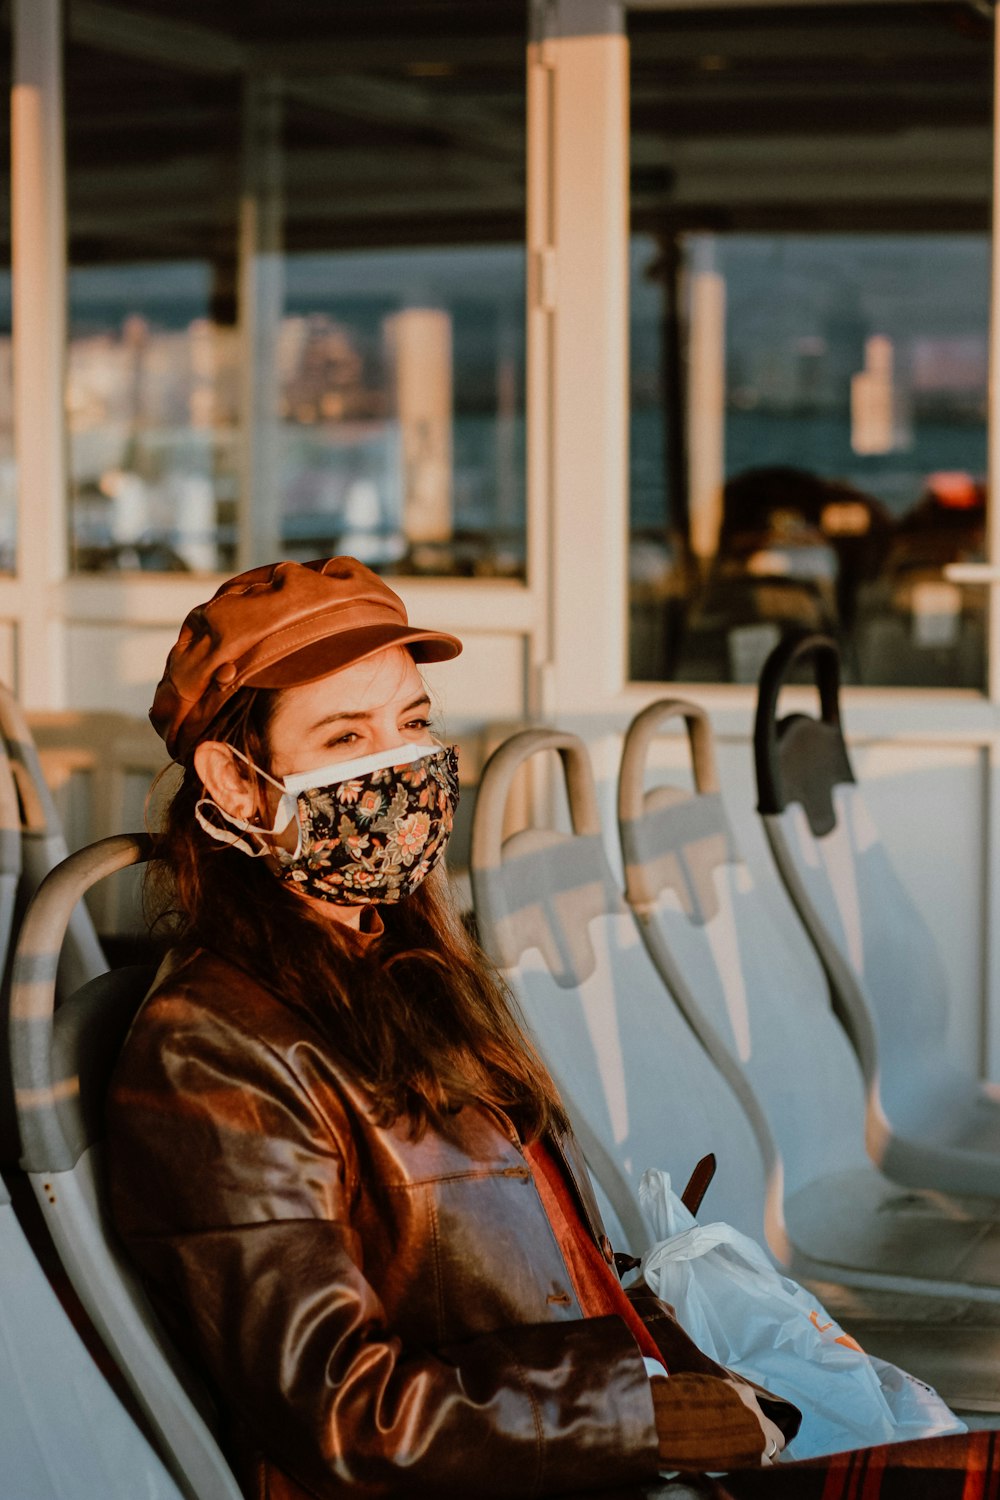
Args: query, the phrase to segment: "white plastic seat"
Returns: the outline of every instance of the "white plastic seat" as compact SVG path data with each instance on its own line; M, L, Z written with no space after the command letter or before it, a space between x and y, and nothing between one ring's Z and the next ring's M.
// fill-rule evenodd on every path
M182 1494L83 1346L37 1262L20 1227L4 1184L0 1182L0 1403L0 1445L4 1493L16 1500L137 1500L182 1500Z
M21 858L21 882L17 904L18 918L46 875L66 858L68 851L58 811L44 775L30 727L14 694L0 683L0 736L12 769L20 808ZM81 904L73 913L60 957L59 995L70 994L91 978L104 972L108 965L87 908Z
M77 902L96 881L145 859L147 842L142 836L120 836L100 841L68 858L42 882L24 917L15 955L11 1007L11 1053L23 1165L65 1269L89 1316L145 1414L164 1461L188 1500L241 1500L241 1492L211 1430L203 1392L166 1337L135 1272L118 1247L105 1210L101 1163L104 1094L125 1033L153 978L149 969L121 969L100 975L55 1008L56 978L60 949ZM132 1493L145 1494L139 1474Z
M0 1162L11 1165L18 1159L19 1147L10 1072L8 1028L6 1024L9 999L9 969L12 941L21 890L22 845L20 804L12 769L2 736L0 736L0 978L0 1083Z
M775 648L762 673L755 732L755 749L760 813L779 872L812 940L829 980L834 1007L858 1056L867 1088L867 1143L869 1154L889 1177L912 1186L1000 1198L1000 1090L948 1060L946 1049L948 985L933 937L894 870L852 771L842 733L839 710L839 656L833 639L816 634L790 638ZM792 668L805 661L812 665L820 692L821 718L798 714L777 720L778 695Z
M665 1004L662 984L610 873L601 833L593 775L584 743L573 734L529 729L513 736L492 755L482 774L473 823L471 879L480 939L507 979L564 1100L594 1178L615 1247L641 1253L650 1239L638 1209L637 1184L647 1166L667 1168L680 1192L697 1161L710 1151L717 1155L718 1170L705 1204L709 1218L725 1218L758 1239L762 1236L766 1183L764 1165L742 1108L675 1006ZM559 753L566 778L573 832L533 828L503 840L504 812L514 775L532 756Z
M856 1056L830 1008L824 975L818 960L805 967L790 949L736 844L720 793L711 729L704 711L690 702L666 699L637 716L626 735L619 786L619 825L626 876L626 893L647 947L670 992L726 1079L744 1102L771 1180L784 1184L768 1201L766 1233L771 1253L795 1278L839 1283L822 1294L844 1314L863 1344L895 1363L913 1367L954 1400L1000 1408L1000 1380L988 1357L1000 1355L1000 1328L995 1313L984 1323L979 1294L995 1299L1000 1281L1000 1204L982 1199L960 1201L927 1192L903 1191L879 1172L865 1151L865 1088ZM680 717L685 723L693 762L694 791L649 776L648 759L654 739Z

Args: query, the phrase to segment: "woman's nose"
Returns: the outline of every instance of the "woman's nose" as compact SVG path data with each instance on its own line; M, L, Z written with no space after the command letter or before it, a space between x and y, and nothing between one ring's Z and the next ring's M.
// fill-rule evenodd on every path
M375 754L388 750L406 742L407 736L398 726L395 715L374 718L370 723L371 740L370 745L370 753Z

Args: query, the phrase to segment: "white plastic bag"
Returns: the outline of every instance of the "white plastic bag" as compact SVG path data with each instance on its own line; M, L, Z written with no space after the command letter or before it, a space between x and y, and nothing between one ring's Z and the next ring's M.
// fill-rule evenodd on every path
M853 1448L966 1431L965 1426L930 1387L892 1365L865 1354L805 1288L778 1272L758 1244L724 1222L700 1226L671 1189L668 1173L654 1169L645 1172L639 1186L640 1204L657 1242L642 1258L641 1271L651 1289L674 1308L679 1322L701 1350L717 1361L794 1402L803 1412L802 1428L786 1450L787 1458L804 1459Z

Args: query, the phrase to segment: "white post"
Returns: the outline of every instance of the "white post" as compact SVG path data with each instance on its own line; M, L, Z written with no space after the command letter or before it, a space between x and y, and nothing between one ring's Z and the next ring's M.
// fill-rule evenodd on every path
M724 277L706 266L696 266L690 277L689 320L689 366L687 416L688 496L691 550L705 573L716 555L723 516L723 493L725 466L725 380L726 338L725 319L726 289Z
M626 560L628 377L628 53L622 5L611 0L535 0L529 63L528 243L529 251L528 347L530 560L533 584L543 583L549 603L546 660L538 662L537 710L550 714L614 697L624 681L627 643ZM540 564L548 570L544 580L535 575Z
M996 569L1000 564L1000 91L1000 23L994 10L994 63L991 257L989 343L987 495L987 561ZM992 703L1000 703L1000 578L994 578L988 589L986 657L988 666L988 694Z
M543 604L531 635L525 701L526 712L545 715L553 698L552 627L552 496L553 434L552 349L555 302L552 209L553 140L553 75L544 38L545 5L537 5L532 17L535 23L527 51L526 110L526 273L526 570L529 589Z
M987 491L987 564L991 574L987 589L987 631L986 648L989 700L994 704L1000 703L1000 21L994 8L993 164L989 346ZM983 928L983 1065L986 1078L1000 1081L1000 751L992 744L985 756L987 815L983 855L986 897Z
M12 253L13 292L14 438L18 488L17 570L22 581L17 648L17 689L25 708L56 708L65 702L64 629L60 617L59 586L67 574L67 476L65 411L66 279L65 176L63 139L61 0L13 0L13 83L11 103Z
M449 313L441 309L412 307L388 317L384 330L392 376L393 410L398 427L399 487L402 499L401 526L409 544L449 542L453 528L453 390L452 321Z
M278 345L284 302L282 155L281 130L283 108L280 81L255 77L247 79L244 97L244 183L240 209L238 307L241 353L241 490L238 517L237 553L240 570L276 560L280 555L280 449Z

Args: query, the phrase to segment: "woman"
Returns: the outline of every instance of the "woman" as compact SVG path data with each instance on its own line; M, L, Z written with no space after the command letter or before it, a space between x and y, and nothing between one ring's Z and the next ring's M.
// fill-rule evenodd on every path
M173 946L124 1046L109 1097L110 1182L115 1221L174 1334L207 1373L227 1422L231 1452L248 1494L303 1500L303 1496L525 1496L646 1487L661 1471L766 1467L798 1427L797 1409L706 1360L649 1292L625 1294L553 1082L514 1019L503 986L453 916L441 863L458 793L454 753L434 740L418 662L456 656L455 637L410 627L400 598L353 558L305 564L281 563L235 577L186 619L156 694L150 718L185 773L157 842L153 869L171 915Z

